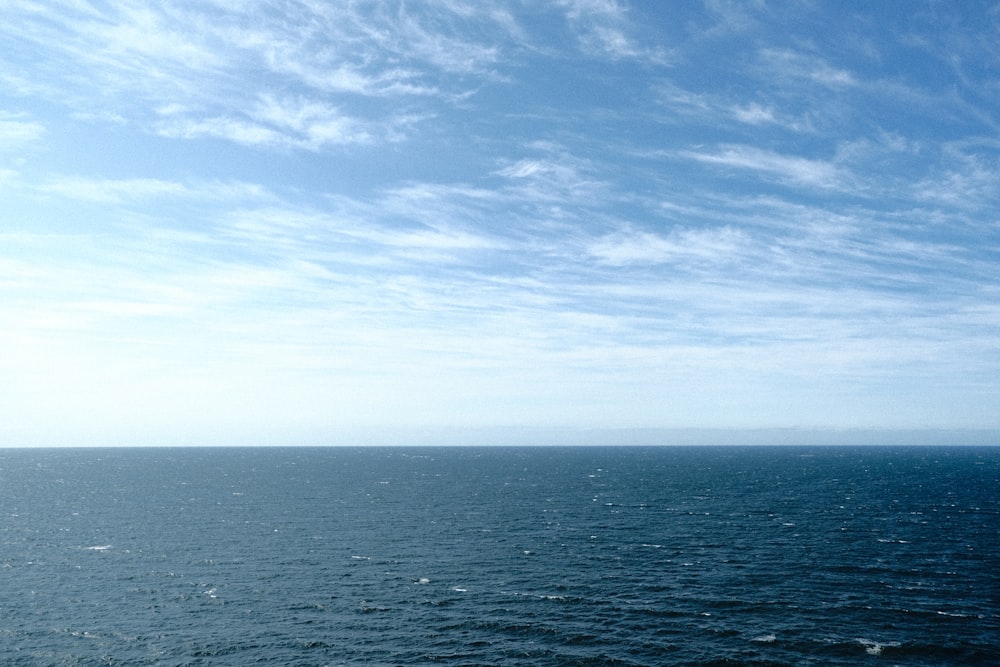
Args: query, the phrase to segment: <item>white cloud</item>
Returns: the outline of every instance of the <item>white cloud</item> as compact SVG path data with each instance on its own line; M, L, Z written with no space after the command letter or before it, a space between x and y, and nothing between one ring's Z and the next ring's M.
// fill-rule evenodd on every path
M792 184L831 189L842 187L844 179L843 171L830 162L780 154L750 146L734 145L724 145L714 152L682 151L677 155L704 163L709 164L748 170L769 178L776 178L780 181Z
M39 140L46 132L45 126L35 120L27 120L23 114L13 114L0 111L0 150L7 150L25 145Z
M759 26L759 14L768 7L765 0L705 0L705 5L710 14L717 20L717 24L711 29L709 33L720 33L743 32L750 30ZM791 8L783 7L781 11L795 11Z
M670 116L664 117L663 122L672 124L695 123L712 127L731 126L733 120L746 125L757 127L774 126L792 132L814 132L810 111L805 112L784 108L777 102L766 104L757 101L746 103L734 103L730 96L714 91L699 93L668 83L661 83L653 87L659 103L670 112Z
M4 169L0 168L0 187L4 186L8 183L12 182L18 177L19 173L15 170L8 169Z
M185 187L179 183L157 179L140 178L117 180L104 180L76 177L65 177L40 185L41 190L73 199L102 203L114 203L129 199L169 196L176 196L185 192Z
M718 104L710 95L691 91L670 83L660 83L653 87L658 97L658 101L672 111L695 116L703 114L708 111L715 112Z
M193 73L218 68L227 64L225 51L213 48L205 42L204 32L210 28L205 17L189 12L174 14L168 9L139 5L119 4L117 16L80 24L78 29L94 44L102 45L92 56L97 60L112 63L117 67L140 67L150 64L160 68L165 64L177 65Z
M221 220L226 238L245 247L252 255L270 257L269 261L292 261L299 257L318 264L333 262L340 266L350 266L367 270L409 272L417 265L438 267L469 262L477 253L499 249L503 246L502 240L473 229L463 217L470 210L461 202L436 203L427 198L418 201L413 193L407 195L392 192L371 202L339 200L331 210L272 206L234 211L224 214Z
M642 45L629 33L633 31L627 7L616 0L558 0L557 4L565 9L568 21L578 31L578 39L585 52L595 57L609 57L615 59L637 59L664 65L668 60L666 51L658 47L649 48Z
M977 156L949 150L948 161L932 177L924 179L914 185L913 190L915 199L956 207L974 210L1000 202L1000 162L995 160L989 161Z
M763 107L756 102L744 107L737 107L733 109L733 114L735 118L741 122L753 125L769 124L777 122L773 109Z
M161 116L171 116L182 115L190 112L191 108L179 103L174 102L165 104L155 109L155 113Z
M419 9L308 3L293 11L273 3L219 4L215 8L188 2L162 6L125 2L98 13L87 4L76 7L27 6L0 32L19 43L33 44L50 55L38 66L45 70L46 87L29 87L27 78L18 84L24 94L39 95L76 108L76 118L148 124L162 136L178 138L212 137L254 147L317 151L338 145L400 140L417 120L433 116L433 110L408 106L407 98L434 98L426 104L460 101L486 77L501 55L491 41L508 38L513 19L503 11L475 6L444 5ZM381 97L392 101L380 107L361 104L365 121L345 106L358 106L359 100L352 96ZM34 127L6 120L0 135L27 137ZM89 94L95 89L102 90L99 99ZM18 72L24 63L5 68ZM258 101L248 110L247 99Z
M613 266L624 266L638 264L681 263L713 266L717 270L722 265L735 263L747 251L749 239L742 232L727 227L703 229L679 229L666 236L641 231L629 230L603 237L590 244L588 252L600 262Z
M316 151L332 146L370 142L373 136L358 120L338 113L336 109L317 103L303 102L287 104L278 103L272 100L266 100L252 111L253 120L236 117L186 118L173 118L158 123L158 132L165 137L195 139L203 137L218 138L253 147L263 147L292 148Z
M277 72L287 74L319 91L349 93L374 96L413 95L438 95L442 92L434 86L421 83L422 75L413 69L394 68L374 73L365 72L361 67L351 63L335 63L328 65L310 61L283 49L268 49L267 56L268 65Z
M290 142L312 150L318 150L329 144L365 143L371 139L371 135L361 128L361 124L358 120L344 115L335 107L318 102L307 100L278 100L269 95L264 95L251 115L257 120L291 134Z
M596 203L595 199L608 185L595 172L594 165L588 161L569 154L561 146L542 145L534 146L544 154L540 157L523 158L513 162L495 172L495 174L509 180L508 195L528 203L549 206L562 201L572 201L579 205Z
M405 53L432 64L445 71L456 73L467 73L480 72L494 64L499 59L499 51L496 47L471 41L463 37L460 31L444 31L436 26L428 27L427 22L408 13L402 13L395 27L398 32L395 36L394 50Z
M841 88L855 86L858 82L853 74L847 70L834 66L821 57L786 49L764 48L758 54L761 62L768 76L804 80L810 81L831 88Z
M498 171L499 175L515 179L549 177L560 182L573 182L579 180L575 168L545 160L535 159L522 159Z
M116 204L153 198L170 199L199 199L205 201L231 200L240 201L267 200L272 196L267 190L256 184L237 182L212 182L190 183L151 178L106 179L77 176L60 176L36 185L37 190L76 200L108 204Z
M565 8L569 17L575 20L597 17L615 21L623 20L626 16L627 8L618 0L557 0L557 4Z
M176 119L158 124L158 131L163 137L191 139L206 137L222 138L242 145L267 147L287 145L290 139L276 130L254 122L232 117L213 117L200 119Z

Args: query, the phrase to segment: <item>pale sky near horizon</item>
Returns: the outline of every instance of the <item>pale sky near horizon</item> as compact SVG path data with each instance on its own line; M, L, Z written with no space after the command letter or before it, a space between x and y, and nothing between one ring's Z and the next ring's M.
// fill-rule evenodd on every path
M0 444L308 444L418 440L428 433L473 434L482 443L555 430L704 429L1000 429L1000 4L993 2L442 0L368 2L237 0L6 0L0 11Z

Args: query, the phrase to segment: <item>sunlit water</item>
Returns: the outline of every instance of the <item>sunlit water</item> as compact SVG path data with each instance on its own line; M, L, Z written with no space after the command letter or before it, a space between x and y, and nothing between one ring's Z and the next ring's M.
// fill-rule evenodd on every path
M993 664L1000 649L1000 449L938 448L421 448L0 450L0 665L512 665L930 665Z

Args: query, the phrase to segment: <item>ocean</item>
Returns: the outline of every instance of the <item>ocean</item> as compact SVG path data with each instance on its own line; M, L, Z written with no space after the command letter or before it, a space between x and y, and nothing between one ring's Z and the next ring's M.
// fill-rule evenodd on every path
M152 665L1000 665L1000 447L760 447L358 448L144 448L0 450L0 664L9 666Z

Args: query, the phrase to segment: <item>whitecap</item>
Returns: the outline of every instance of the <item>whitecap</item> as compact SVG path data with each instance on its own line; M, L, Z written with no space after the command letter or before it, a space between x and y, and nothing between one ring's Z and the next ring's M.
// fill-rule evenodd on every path
M772 643L776 641L776 635L772 633L772 634L763 635L756 637L754 637L751 641L763 643Z
M103 551L112 549L112 545L108 544L109 545L98 545L86 547L85 546L85 550L98 551Z
M864 646L867 654L877 656L882 654L884 648L889 647L899 646L899 642L891 642L881 643L873 640L862 638L857 639L857 641Z

